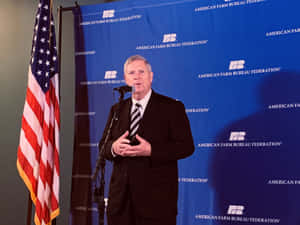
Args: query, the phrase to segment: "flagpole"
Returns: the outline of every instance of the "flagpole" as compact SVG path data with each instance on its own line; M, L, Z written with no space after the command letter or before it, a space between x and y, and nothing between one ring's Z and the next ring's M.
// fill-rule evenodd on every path
M51 38L52 28L51 24L52 18L52 14L53 0L50 0L49 4L50 2L49 13L49 47L51 50Z
M32 203L30 191L28 195L28 199L27 214L27 223L25 224L30 225L31 225L32 210Z
M58 64L58 69L60 75L61 73L61 50L62 34L62 7L61 4L58 8L58 61L59 59ZM60 80L61 80L59 75L59 87L60 85Z
M53 2L53 0L50 0L49 19L49 49L51 49L52 39L52 25L51 27L52 18ZM56 225L56 218L55 218L51 221L50 221L52 225ZM59 77L59 89L57 90L60 90L60 76ZM59 100L60 98L60 92L59 94ZM54 17L53 19L53 24L54 22ZM60 73L58 74L60 75Z

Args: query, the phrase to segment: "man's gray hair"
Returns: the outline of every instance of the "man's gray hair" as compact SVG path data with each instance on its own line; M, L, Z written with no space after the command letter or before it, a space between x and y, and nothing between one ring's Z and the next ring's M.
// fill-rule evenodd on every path
M149 72L152 72L152 69L150 64L143 56L139 55L132 55L134 56L130 56L126 61L124 64L124 74L126 73L126 69L128 65L129 64L135 61L139 60L143 61L148 68Z

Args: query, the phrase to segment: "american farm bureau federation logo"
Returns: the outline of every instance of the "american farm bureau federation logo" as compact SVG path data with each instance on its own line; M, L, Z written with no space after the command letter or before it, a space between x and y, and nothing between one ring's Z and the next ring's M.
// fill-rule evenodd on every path
M235 61L230 61L229 70L231 70L244 69L245 65L244 67L245 63L245 60L233 60Z
M115 10L104 10L103 13L102 18L113 18L114 16Z
M236 132L231 132L230 135L229 141L243 141L245 140L246 132L242 131L237 131L239 132L234 131Z
M245 208L243 205L229 205L227 213L229 215L243 215L243 212Z
M163 43L174 42L176 42L176 33L172 33L170 34L164 34L163 39Z
M104 79L116 79L117 75L117 71L106 71L105 74Z

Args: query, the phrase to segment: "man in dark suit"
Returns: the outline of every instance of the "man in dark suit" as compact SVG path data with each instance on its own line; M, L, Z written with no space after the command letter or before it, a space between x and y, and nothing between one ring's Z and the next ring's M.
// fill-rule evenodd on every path
M107 215L109 225L176 225L178 190L178 173L177 160L184 158L190 155L194 152L194 144L188 119L186 115L184 105L179 101L155 93L151 88L153 74L150 64L141 56L137 55L129 58L124 65L124 77L127 85L132 86L134 90L132 97L121 102L113 106L102 138L99 145L100 147L104 142L104 138L108 130L109 124L114 112L118 110L118 118L115 122L110 135L104 149L104 154L106 159L113 161L113 170L110 183L108 206Z

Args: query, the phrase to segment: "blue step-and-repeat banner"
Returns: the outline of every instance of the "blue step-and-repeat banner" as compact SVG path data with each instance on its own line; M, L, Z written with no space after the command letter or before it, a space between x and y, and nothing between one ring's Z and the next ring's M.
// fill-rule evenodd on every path
M149 60L154 71L153 89L160 93L182 101L185 105L192 129L196 150L192 156L179 162L179 193L177 225L245 225L262 224L300 225L300 46L300 0L294 0L152 0L126 1L80 7L74 10L76 81L75 140L71 202L70 225L98 225L98 215L97 204L93 202L93 184L91 180L98 154L98 142L101 137L111 105L116 102L118 96L114 96L112 88L124 85L123 72L123 63L131 55L140 54ZM108 162L106 182L106 198L111 167Z

